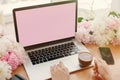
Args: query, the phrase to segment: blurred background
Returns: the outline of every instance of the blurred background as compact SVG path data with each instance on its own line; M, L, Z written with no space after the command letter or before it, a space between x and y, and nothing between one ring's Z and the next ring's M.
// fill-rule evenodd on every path
M94 17L95 15L95 14L100 13L107 12L105 11L113 10L119 12L120 12L120 7L119 3L120 5L120 0L78 0L78 16L82 16L83 18L87 18ZM33 5L37 5L47 3L53 2L66 1L64 0L0 0L0 24L8 23L13 21L12 16L12 10L15 8L20 7Z

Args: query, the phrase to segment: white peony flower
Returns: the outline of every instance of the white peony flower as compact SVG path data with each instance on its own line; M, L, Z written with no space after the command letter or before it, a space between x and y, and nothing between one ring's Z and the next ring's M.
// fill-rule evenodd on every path
M4 30L2 26L0 24L0 39L4 34Z
M95 20L97 21L94 21L92 27L93 25L94 37L96 38L94 38L97 45L104 46L104 45L108 45L110 42L114 37L114 31L107 28L109 27L105 26L107 25L105 22L105 20L99 21Z
M120 26L117 30L116 36L120 41Z
M0 56L2 56L7 53L7 52L13 48L12 43L11 41L3 36L3 37L0 38Z
M114 35L114 32L112 31L105 31L102 33L96 33L95 31L95 36L96 34L95 38L96 44L103 46L108 45L110 42L114 37L113 33Z
M0 80L4 80L12 78L11 77L12 70L11 66L6 63L7 62L0 61Z
M83 27L79 27L77 33L76 32L76 37L79 42L88 43L92 42L91 37L93 36L89 33L91 32L89 30L91 29L87 30Z
M27 55L23 47L21 47L23 46L16 42L13 42L13 49L17 54L19 57L21 63L24 63L27 59Z

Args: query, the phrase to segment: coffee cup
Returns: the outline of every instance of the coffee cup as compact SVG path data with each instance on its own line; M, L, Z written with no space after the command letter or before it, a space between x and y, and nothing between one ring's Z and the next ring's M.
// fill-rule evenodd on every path
M78 57L79 62L81 67L86 67L90 65L93 59L92 53L91 55L90 52L79 52Z

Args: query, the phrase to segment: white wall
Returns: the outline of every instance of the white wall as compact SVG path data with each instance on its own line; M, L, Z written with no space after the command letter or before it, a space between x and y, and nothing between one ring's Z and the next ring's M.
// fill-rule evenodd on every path
M93 10L106 8L110 8L111 6L111 1L113 0L78 0L79 6L78 4L79 8L82 8L90 10L92 6Z
M4 17L4 22L7 23L12 22L13 21L12 17L13 19L12 14L12 10L15 8L27 6L36 5L48 3L52 2L49 0L21 0L21 1L9 3L3 4L1 5L0 3L0 12L2 9Z
M111 6L112 10L119 12L120 12L120 0L112 0Z
M95 11L98 10L96 11L101 10L103 11L105 9L110 9L111 8L111 4L112 0L78 0L78 16L91 17L92 15L93 14L89 11L93 10ZM53 2L62 1L66 1L64 0L50 0ZM85 16L85 14L86 14L86 15Z
M79 8L88 9L89 10L91 9L91 4L92 5L94 10L96 10L96 9L107 8L109 7L110 8L111 7L111 2L112 2L112 0L78 0L78 3L79 5L78 6L79 6ZM66 1L66 0L51 0L52 2L57 2L57 1ZM94 3L93 2L94 2ZM93 4L92 3L93 3Z

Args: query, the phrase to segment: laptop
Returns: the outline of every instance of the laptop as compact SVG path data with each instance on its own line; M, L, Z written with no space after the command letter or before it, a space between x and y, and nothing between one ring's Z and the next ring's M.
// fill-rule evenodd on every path
M22 44L26 52L28 59L24 64L25 69L30 80L43 80L51 78L50 70L50 66L57 64L61 61L63 62L65 66L69 69L70 72L83 69L79 66L78 57L78 52L81 51L88 51L85 47L85 46L80 43L77 43L76 39L75 41L75 34L77 30L77 2L75 1L64 1L62 2L50 3L48 4L33 6L18 8L14 9L13 12L15 28L16 36L16 40L21 44Z

